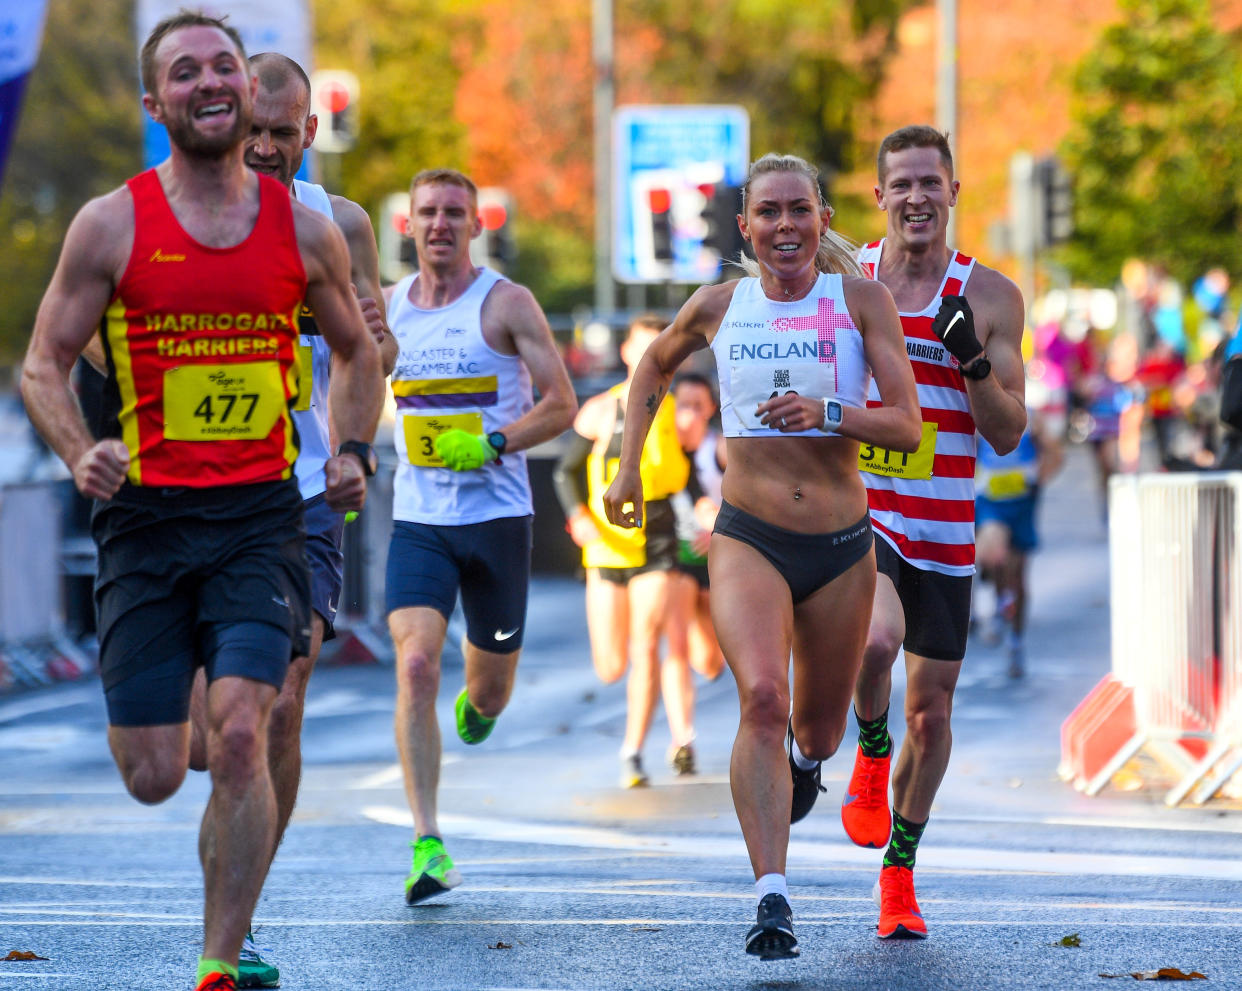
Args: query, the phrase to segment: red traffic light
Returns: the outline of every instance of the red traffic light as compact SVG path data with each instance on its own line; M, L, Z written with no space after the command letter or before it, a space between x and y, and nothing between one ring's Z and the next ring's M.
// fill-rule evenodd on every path
M347 87L340 82L333 80L329 80L322 85L319 92L320 102L330 113L339 113L346 109L350 102L350 93Z
M662 188L654 188L649 190L648 194L649 208L653 214L660 214L668 212L671 207L671 194L670 190Z
M479 204L478 213L485 230L494 231L501 229L507 221L507 211L503 203L495 202Z

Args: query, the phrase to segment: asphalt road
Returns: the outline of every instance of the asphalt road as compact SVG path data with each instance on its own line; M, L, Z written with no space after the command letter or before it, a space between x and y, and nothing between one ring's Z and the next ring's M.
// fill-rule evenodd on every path
M920 943L877 941L871 891L881 854L849 845L836 814L852 755L842 752L825 766L826 795L792 836L789 872L801 958L767 963L744 955L742 939L753 918L752 881L729 795L726 769L738 710L729 674L699 689L699 775L679 780L661 762L669 737L659 714L646 755L654 786L635 792L616 787L617 752L624 715L624 686L601 687L591 673L578 583L540 578L533 589L530 629L514 700L487 744L473 749L447 738L441 791L442 831L466 881L449 895L411 909L401 899L411 829L392 743L392 672L383 666L320 669L312 679L305 731L306 766L300 803L256 913L256 938L281 968L285 989L558 989L1052 989L1129 986L1132 974L1168 968L1204 973L1211 988L1242 988L1242 837L1236 800L1168 810L1158 786L1081 796L1057 778L1060 722L1109 667L1107 541L1096 511L1083 452L1073 449L1066 472L1049 487L1043 510L1044 546L1034 561L1029 676L1013 683L999 649L972 645L957 696L954 759L919 852L918 888L932 937ZM207 784L197 775L167 804L146 809L126 797L107 751L99 686L90 680L0 699L0 952L31 950L47 961L0 962L0 989L189 989L201 936L201 888L195 842ZM460 659L447 658L440 719L449 728ZM1148 761L1134 769L1159 776Z

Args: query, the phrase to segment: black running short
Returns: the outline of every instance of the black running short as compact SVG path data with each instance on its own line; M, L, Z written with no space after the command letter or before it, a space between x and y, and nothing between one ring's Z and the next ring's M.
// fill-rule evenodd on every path
M725 535L749 544L763 554L781 575L789 586L794 604L799 603L849 569L870 551L874 539L869 514L865 514L856 524L835 532L812 534L791 531L771 524L724 501L717 516L713 532Z
M306 555L311 577L311 607L324 621L324 642L335 637L334 624L343 585L343 559L342 545L345 515L328 507L325 495L321 494L306 501L304 507L306 538Z
M529 584L533 516L521 516L460 525L438 525L399 521L394 524L387 560L385 601L388 614L406 607L428 607L438 610L447 620L453 612L459 591L470 643L483 650L498 653L516 652L523 645Z
M254 646L250 660L227 671L281 686L288 661L309 651L309 574L305 556L302 503L295 480L203 489L148 489L127 485L109 502L97 505L91 523L99 554L95 590L100 648L100 671L106 698L118 690L130 700L146 697L146 705L126 704L121 725L151 725L184 721L194 667L210 662L217 650L234 650L239 638L229 632L230 627L264 624L281 634L272 638L248 634L241 639Z
M893 583L903 607L906 629L903 647L907 652L934 660L961 661L965 654L969 625L972 576L954 576L917 568L901 557L887 540L882 537L876 541L877 572L887 576Z
M646 559L644 564L632 567L597 567L600 577L614 584L625 585L635 577L650 572L669 571L675 568L678 558L678 545L675 530L675 517L671 502L668 498L644 502L645 520L643 530Z

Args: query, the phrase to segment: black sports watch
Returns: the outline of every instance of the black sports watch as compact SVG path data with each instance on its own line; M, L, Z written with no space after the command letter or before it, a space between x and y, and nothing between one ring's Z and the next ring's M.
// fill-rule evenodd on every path
M338 456L345 454L354 454L360 460L365 477L371 477L375 475L378 465L377 455L372 445L361 441L349 440L340 444L336 452Z
M495 450L498 457L504 454L507 443L507 439L504 433L498 431L494 431L487 434L486 438L489 445Z
M985 354L981 353L967 365L960 366L961 373L965 377L977 381L984 379L991 373L992 366Z

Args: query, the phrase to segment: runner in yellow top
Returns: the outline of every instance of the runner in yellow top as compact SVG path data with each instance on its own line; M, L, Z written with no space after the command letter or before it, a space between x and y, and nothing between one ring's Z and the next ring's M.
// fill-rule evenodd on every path
M675 524L670 497L686 485L690 467L678 440L673 402L667 397L657 410L640 468L647 497L643 528L626 529L608 524L601 498L617 470L630 378L642 354L663 328L664 320L649 314L633 321L620 351L628 372L626 381L584 403L574 423L574 436L554 475L558 497L567 516L569 534L583 550L583 562L587 570L586 609L593 661L597 674L607 685L618 681L629 667L626 732L621 751L621 786L640 787L650 783L640 758L661 686L659 649L677 556ZM580 475L585 465L586 493L581 490ZM673 709L677 702L666 698L666 709Z

